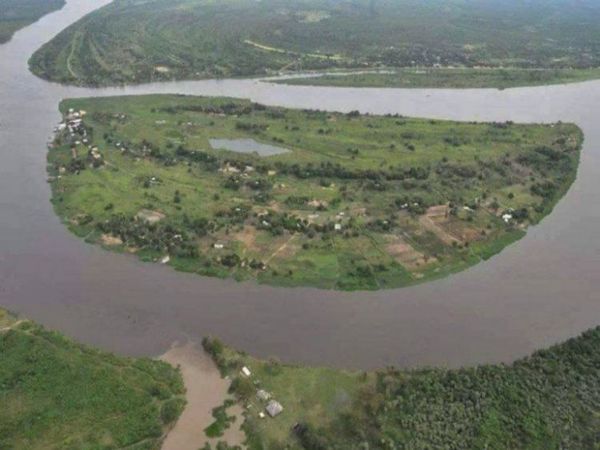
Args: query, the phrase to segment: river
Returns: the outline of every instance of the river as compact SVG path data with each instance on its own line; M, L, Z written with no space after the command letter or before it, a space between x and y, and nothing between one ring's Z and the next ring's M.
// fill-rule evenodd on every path
M357 89L276 85L252 80L215 80L151 84L126 88L90 89L61 86L35 78L27 69L27 57L61 29L108 1L69 0L65 7L17 33L11 41L0 48L0 305L86 343L128 355L159 355L169 348L173 340L198 340L210 333L237 347L258 356L275 356L283 361L366 369L391 365L406 367L428 365L455 366L488 362L509 361L600 324L600 126L600 81L557 86L498 90ZM146 93L177 93L245 97L268 105L377 113L395 113L421 117L487 121L547 122L560 120L575 122L585 131L585 142L576 182L551 215L529 230L526 237L486 262L445 279L405 289L348 293L304 288L284 289L178 273L161 265L145 264L130 256L114 254L83 242L69 233L52 211L46 172L46 144L60 116L57 107L61 98Z

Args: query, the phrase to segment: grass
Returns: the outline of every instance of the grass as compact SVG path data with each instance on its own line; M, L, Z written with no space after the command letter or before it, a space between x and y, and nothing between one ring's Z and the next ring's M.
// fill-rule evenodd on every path
M108 85L178 79L251 76L307 70L437 67L489 68L502 69L493 75L470 71L465 77L442 71L424 77L405 70L401 76L350 77L345 80L352 85L402 86L415 84L440 86L506 86L561 82L597 77L600 57L596 43L600 34L600 7L595 1L576 2L536 0L527 2L439 0L424 2L412 0L356 0L350 1L304 0L293 2L282 0L225 0L217 2L206 0L125 0L115 2L88 15L69 27L35 53L31 60L31 69L40 76L58 82L87 85ZM547 72L505 70L501 67L520 69L551 69ZM326 78L320 81L341 82Z
M41 17L64 6L64 0L0 0L0 45L10 40L14 33L18 30L36 21Z
M18 320L0 309L0 353L2 362L0 369L0 449L86 448L93 449L131 448L136 449L158 449L166 432L178 417L185 403L183 382L178 371L165 363L144 358L136 359L120 357L81 345L57 333L48 331L30 321Z
M271 108L242 100L177 96L146 96L67 100L60 105L63 112L85 110L82 127L72 135L66 130L60 132L48 157L55 210L75 234L116 251L133 252L149 262L161 260L179 270L283 286L314 286L327 289L368 290L399 287L435 279L464 269L495 254L524 235L527 228L547 215L575 179L582 139L580 130L571 124L535 125L464 123L380 116ZM285 153L267 156L211 148L210 139L247 139L285 149ZM506 214L514 217L506 222L501 217Z
M516 448L523 449L597 449L600 424L600 327L564 343L535 353L510 365L485 365L454 370L435 368L412 370L383 369L373 372L352 372L325 368L285 365L275 361L265 361L235 351L215 339L206 339L204 343L223 373L232 379L232 390L245 410L244 429L248 439L248 449L303 449L308 450L425 448L494 449ZM257 397L258 388L265 390L283 405L284 411L274 418L259 418L259 412L264 411L265 403ZM248 379L240 373L244 365L253 373Z
M372 73L358 72L352 73L326 74L307 77L293 77L275 81L281 84L323 86L354 87L415 88L492 88L503 89L515 87L570 83L599 78L600 73L599 69L530 69L508 68L499 69L451 68L411 68Z

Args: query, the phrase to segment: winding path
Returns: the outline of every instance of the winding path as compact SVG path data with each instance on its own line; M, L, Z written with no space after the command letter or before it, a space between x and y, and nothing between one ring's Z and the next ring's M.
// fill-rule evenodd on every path
M498 90L447 90L357 89L276 85L250 80L215 80L153 84L125 88L87 89L60 86L37 79L27 71L27 57L62 28L108 1L70 0L65 8L18 32L10 43L0 46L0 104L0 304L79 340L125 354L161 354L175 341L215 334L234 346L260 356L276 356L285 361L367 368L393 364L403 366L431 364L454 366L485 362L508 361L571 336L600 323L600 126L600 81L559 86ZM86 244L71 235L55 216L50 205L45 166L46 144L53 125L61 119L56 107L61 98L146 93L177 93L244 97L267 104L291 107L383 113L462 120L537 122L574 121L584 129L586 138L577 181L552 214L539 225L530 229L526 237L490 260L446 279L400 290L348 293L308 289L282 289L177 273L162 266L144 264L131 257L116 255Z

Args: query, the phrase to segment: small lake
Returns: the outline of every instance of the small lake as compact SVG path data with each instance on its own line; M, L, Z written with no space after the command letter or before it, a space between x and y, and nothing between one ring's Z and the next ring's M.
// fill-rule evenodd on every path
M253 139L245 138L239 139L209 139L209 142L212 148L216 150L221 150L223 149L239 153L256 153L260 156L271 156L290 152L289 150L284 148L258 142Z

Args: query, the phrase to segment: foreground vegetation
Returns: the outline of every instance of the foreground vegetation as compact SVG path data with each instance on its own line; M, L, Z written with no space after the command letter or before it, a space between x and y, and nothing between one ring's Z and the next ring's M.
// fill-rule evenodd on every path
M55 210L76 234L115 250L132 252L149 261L161 261L179 269L206 275L258 280L265 283L289 286L307 285L347 290L390 288L445 276L490 257L523 235L527 226L547 215L575 178L582 138L580 130L572 124L536 125L462 123L364 115L355 111L347 114L267 107L242 100L175 96L145 96L63 101L61 109L66 119L48 156ZM283 152L269 156L225 150L211 138L232 139L246 151L261 143Z
M263 75L282 71L390 67L492 67L563 69L587 69L600 67L600 48L597 44L600 33L600 5L597 1L536 0L524 2L461 0L433 0L425 2L412 0L304 0L291 2L284 0L225 0L217 2L209 0L123 0L111 4L81 19L36 52L31 61L32 70L41 77L60 82L90 85L102 85L164 80ZM578 73L574 78L597 77L596 71ZM519 77L514 82L532 83L530 77ZM542 76L539 82L555 82L556 78ZM378 82L397 84L397 80L381 78ZM467 77L468 82L481 83L482 79ZM440 83L439 76L430 83Z
M328 369L284 365L275 361L259 360L230 349L217 340L207 339L204 344L224 374L232 378L232 391L246 408L244 428L246 432L250 449L303 449L307 450L334 449L420 449L441 448L466 449L596 449L600 440L600 327L564 343L535 353L510 365L486 365L455 370L439 369L405 370L388 369L367 373L357 373ZM266 405L257 396L258 389L266 390L284 406L283 412L275 418L260 418L258 414ZM251 376L245 377L240 371L245 366L251 370Z
M48 13L60 9L65 4L64 0L0 0L0 44L7 42L16 31L34 22Z
M568 83L582 81L600 77L600 69L506 69L446 68L414 68L390 71L369 73L362 72L316 75L285 79L274 81L281 84L348 87L379 87L402 88L494 88L503 89L522 86L533 86Z
M0 310L0 435L0 449L92 448L97 449L127 448L136 449L158 449L165 433L178 417L183 407L183 382L178 371L165 363L148 359L134 359L119 357L77 344L56 332L50 332L31 322L17 319Z

